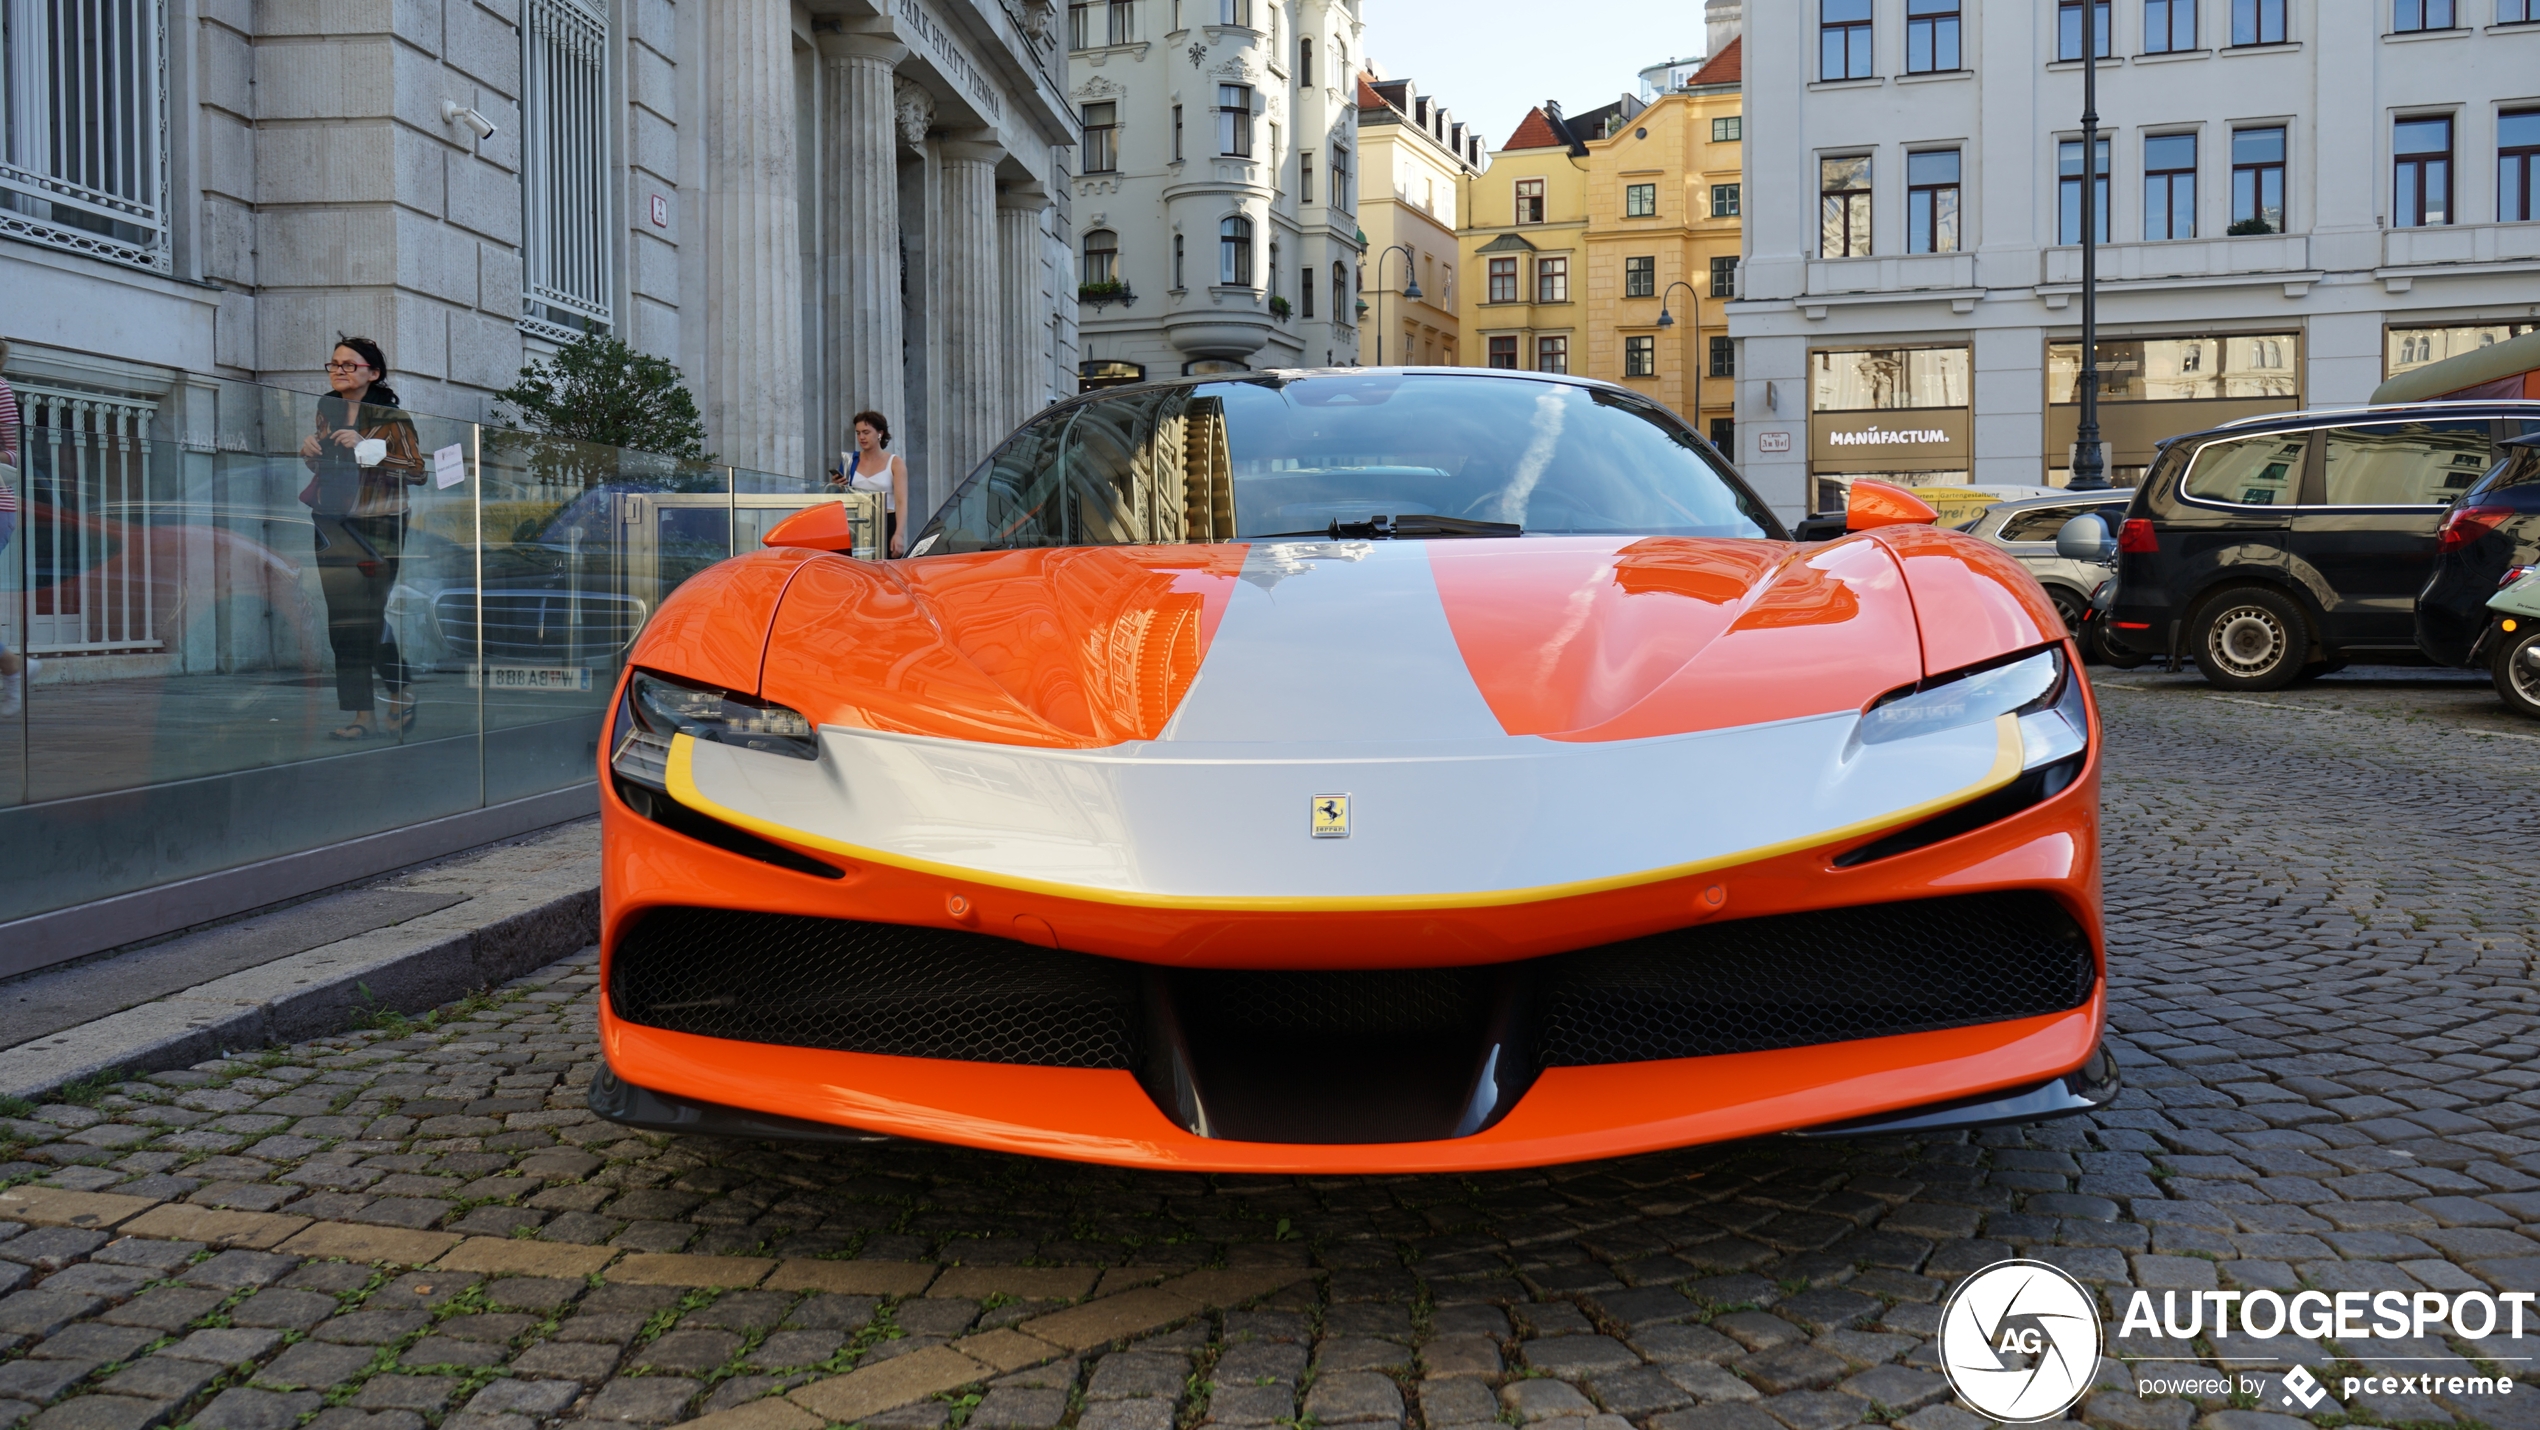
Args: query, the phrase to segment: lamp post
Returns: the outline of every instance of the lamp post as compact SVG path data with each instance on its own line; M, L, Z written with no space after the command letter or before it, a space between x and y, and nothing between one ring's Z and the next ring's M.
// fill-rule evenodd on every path
M2083 135L2085 169L2081 197L2082 275L2081 279L2082 321L2079 412L2075 448L2070 461L2068 489L2086 491L2107 489L2098 418L2098 368L2096 358L2097 141L2099 116L2096 109L2096 66L2101 54L2095 13L2086 13L2083 22L2085 45ZM2096 12L2096 4L2085 7L2086 12Z
M1421 300L1424 296L1412 271L1414 252L1405 244L1397 244L1380 251L1377 266L1379 296L1376 317L1378 329L1376 351L1376 367L1384 366L1383 350L1385 333L1381 308L1381 299L1385 290L1382 285L1382 267L1384 258L1398 251L1405 257L1406 285L1401 296L1414 301Z
M1708 441L1708 436L1703 427L1701 394L1702 356L1700 349L1699 292L1691 283L1678 279L1661 291L1661 312L1656 324L1662 330L1673 327L1674 320L1667 306L1667 298L1677 288L1684 288L1689 294L1695 350L1687 359L1692 373L1693 410L1691 414L1692 426Z

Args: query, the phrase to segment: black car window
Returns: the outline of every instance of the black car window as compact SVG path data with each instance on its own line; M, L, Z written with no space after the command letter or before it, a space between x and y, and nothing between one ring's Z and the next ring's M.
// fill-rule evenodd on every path
M1128 393L1072 405L1028 426L965 482L914 547L919 554L1032 546L1223 540L1325 532L1334 524L1419 516L1515 526L1525 532L1758 537L1780 534L1770 514L1679 421L1630 395L1575 384L1433 374L1347 374L1263 377Z
M2485 478L2472 487L2464 504L2504 505L2525 511L2540 510L2540 444L2514 443L2502 448L2503 458Z
M2013 514L2007 518L1999 534L1999 539L2006 542L2051 542L2064 523L2085 509L2075 505L2024 510Z
M2491 423L2483 419L2370 424L2332 429L2323 434L2324 500L2330 506L2437 506L2450 503L2484 474L2491 461Z
M2207 501L2256 506L2290 506L2297 501L2309 433L2296 432L2208 442L2197 450L2180 489L2185 495Z

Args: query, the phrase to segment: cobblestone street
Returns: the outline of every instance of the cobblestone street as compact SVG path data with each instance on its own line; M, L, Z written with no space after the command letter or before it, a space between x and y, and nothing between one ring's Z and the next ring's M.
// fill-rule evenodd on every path
M582 1100L596 1054L587 956L435 1015L10 1109L0 1196L0 1428L33 1416L40 1430L526 1429L571 1420L650 1425L714 1416L716 1430L806 1430L846 1422L900 1430L1119 1430L1568 1422L1588 1430L1830 1430L1865 1421L1972 1430L1935 1366L1938 1301L1960 1275L2012 1254L2045 1258L2121 1301L2125 1290L2540 1291L2540 992L2532 988L2536 726L2501 713L2485 684L2438 672L2358 671L2273 696L2224 698L2191 676L2103 671L2113 1028L2129 1086L2114 1110L2090 1118L1918 1142L1738 1144L1538 1172L1387 1179L1216 1178L1130 1173L909 1144L824 1149L640 1136L592 1118ZM2506 1340L2322 1344L2287 1333L2270 1341L2137 1342L2152 1359L2108 1362L2077 1416L2119 1430L2297 1430L2274 1387L2196 1400L2134 1393L2189 1360L2256 1374L2302 1364L2332 1386L2367 1354L2516 1375L2529 1367ZM2507 1396L2334 1396L2310 1413L2321 1424L2540 1426L2539 1387Z

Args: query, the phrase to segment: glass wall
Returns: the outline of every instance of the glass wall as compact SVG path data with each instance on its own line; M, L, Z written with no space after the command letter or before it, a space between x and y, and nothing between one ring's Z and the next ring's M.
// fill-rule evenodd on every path
M627 650L663 596L695 571L751 546L793 509L839 498L815 480L710 466L246 384L189 378L162 399L135 399L15 383L26 423L19 468L5 474L18 497L15 535L0 552L0 641L27 661L0 706L0 922L584 784L593 779L602 710Z

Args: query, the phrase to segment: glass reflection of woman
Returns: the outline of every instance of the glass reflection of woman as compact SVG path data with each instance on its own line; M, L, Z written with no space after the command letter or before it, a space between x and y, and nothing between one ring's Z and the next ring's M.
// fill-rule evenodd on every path
M385 353L368 337L341 338L325 370L332 392L317 402L314 429L301 445L299 454L314 476L300 497L312 509L316 554L335 662L338 701L351 719L329 733L337 741L369 738L374 731L374 673L387 690L387 728L402 733L413 729L416 705L386 614L397 571L408 506L406 487L422 483L425 473L415 428L386 383Z
M858 412L850 423L855 444L839 471L832 474L832 486L852 491L881 494L885 513L885 551L892 558L903 554L898 531L898 515L907 500L907 469L903 459L886 451L891 439L887 419L877 411Z

